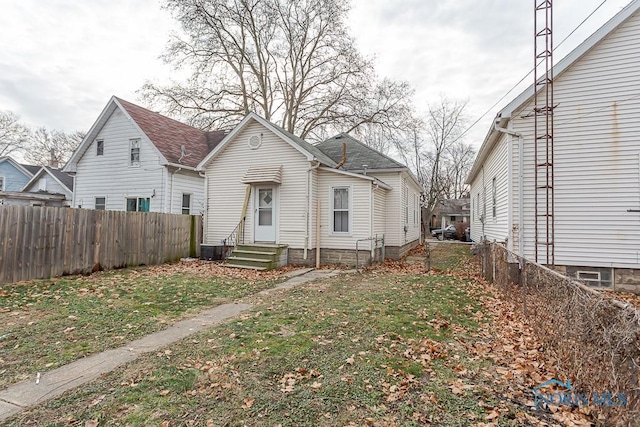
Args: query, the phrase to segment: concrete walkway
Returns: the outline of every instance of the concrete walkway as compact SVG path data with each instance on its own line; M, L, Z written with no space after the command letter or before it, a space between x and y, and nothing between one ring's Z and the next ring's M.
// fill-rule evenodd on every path
M205 310L195 316L175 323L166 329L131 342L119 348L109 350L81 359L48 372L43 372L38 379L25 380L0 391L0 422L31 406L41 403L58 396L67 391L87 383L135 359L140 355L158 350L213 325L219 324L253 307L249 304L237 303L229 303ZM324 270L302 269L290 272L288 280L270 289L262 291L257 295L267 295L279 289L287 289L319 279L335 276L347 272L343 270Z

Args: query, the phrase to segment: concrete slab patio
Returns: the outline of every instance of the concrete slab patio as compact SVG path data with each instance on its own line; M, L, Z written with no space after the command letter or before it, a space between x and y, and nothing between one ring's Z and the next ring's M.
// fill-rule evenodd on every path
M229 303L205 310L190 318L174 323L168 328L129 343L119 348L109 350L81 359L48 372L41 373L39 377L18 383L0 391L0 422L31 406L42 403L89 382L135 359L140 355L158 350L206 328L223 322L254 307L250 304L238 303ZM330 277L353 271L335 270L322 270L303 269L290 272L288 280L258 294L265 295L280 289L287 289L320 279Z

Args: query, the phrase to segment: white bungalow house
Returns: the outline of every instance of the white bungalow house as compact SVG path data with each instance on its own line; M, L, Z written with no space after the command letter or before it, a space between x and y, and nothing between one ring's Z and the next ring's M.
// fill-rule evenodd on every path
M472 212L471 233L474 241L484 240L504 242L510 250L534 261L537 245L540 262L546 263L547 243L553 243L555 268L567 274L578 277L593 285L624 290L640 291L640 85L640 0L632 2L558 63L554 66L554 188L553 219L555 232L552 240L540 235L536 246L535 229L535 212L533 84L499 112L480 149L467 182L471 185Z
M233 263L259 266L256 253L269 247L286 248L280 255L280 264L289 263L307 265L340 263L355 264L357 246L361 264L369 261L376 253L375 237L379 239L377 247L379 252L383 235L387 258L398 258L420 242L419 184L407 167L368 147L347 135L342 134L314 146L251 112L202 160L197 169L205 172L206 202L204 228L204 246L219 246L225 241L236 240L253 246L240 246L232 257Z
M194 169L206 155L224 136L224 132L205 132L118 98L112 97L84 139L75 151L63 170L75 176L72 206L78 208L194 214L200 214L204 208L204 178Z

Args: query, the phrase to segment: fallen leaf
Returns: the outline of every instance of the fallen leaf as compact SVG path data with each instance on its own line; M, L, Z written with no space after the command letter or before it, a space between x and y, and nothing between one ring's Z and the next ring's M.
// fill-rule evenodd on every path
M89 403L89 407L92 407L97 405L101 402L103 401L106 396L105 394L99 396L94 399Z
M244 401L244 405L241 407L244 409L248 409L252 407L254 403L255 399L253 398L246 398L242 401Z
M85 427L97 427L99 424L100 423L96 420L89 420L85 422Z

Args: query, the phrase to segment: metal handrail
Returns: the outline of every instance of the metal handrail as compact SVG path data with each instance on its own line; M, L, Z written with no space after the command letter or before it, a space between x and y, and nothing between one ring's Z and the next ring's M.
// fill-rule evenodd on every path
M228 237L222 240L223 249L222 254L222 260L226 260L231 254L233 250L240 242L240 244L244 243L244 229L245 217L243 217Z

